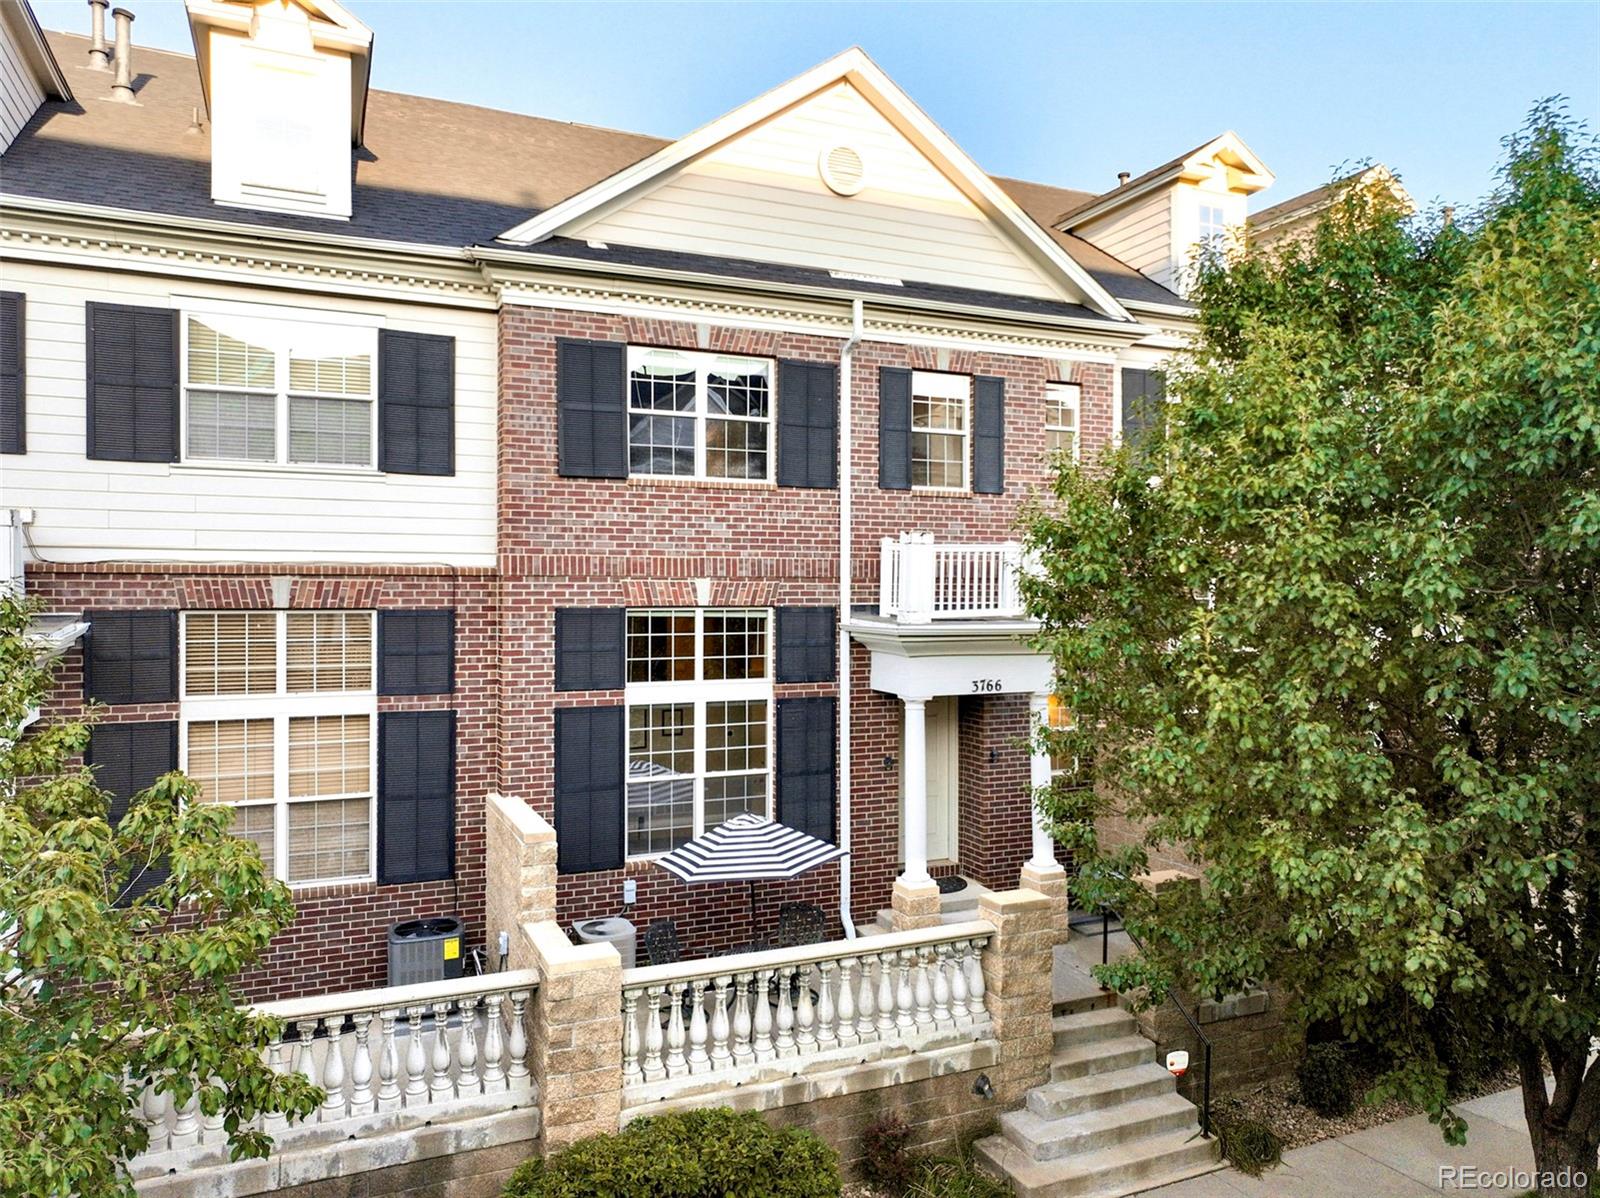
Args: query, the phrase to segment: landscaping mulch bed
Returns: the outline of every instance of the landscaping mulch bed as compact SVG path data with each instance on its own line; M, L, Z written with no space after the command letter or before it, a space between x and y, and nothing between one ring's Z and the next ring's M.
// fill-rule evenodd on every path
M1213 1101L1218 1116L1259 1120L1273 1129L1283 1141L1285 1151L1379 1125L1422 1112L1419 1108L1403 1102L1393 1101L1373 1105L1361 1099L1349 1115L1338 1118L1326 1118L1300 1103L1297 1082L1291 1076ZM1515 1068L1486 1078L1454 1099L1459 1102L1497 1092L1520 1084ZM1357 1077L1357 1093L1364 1094L1373 1081L1373 1074L1363 1073Z

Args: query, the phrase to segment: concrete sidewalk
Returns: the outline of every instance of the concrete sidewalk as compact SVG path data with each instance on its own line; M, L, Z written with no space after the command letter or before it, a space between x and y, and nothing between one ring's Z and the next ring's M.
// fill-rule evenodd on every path
M1287 1152L1281 1165L1253 1179L1230 1168L1150 1191L1151 1198L1325 1198L1329 1195L1358 1195L1364 1198L1408 1198L1458 1192L1478 1198L1521 1195L1531 1186L1517 1183L1533 1172L1533 1157L1523 1116L1520 1090L1512 1089L1467 1102L1458 1108L1468 1121L1467 1146L1451 1148L1424 1115L1417 1115ZM1483 1175L1515 1173L1524 1177L1501 1178L1512 1183L1493 1187ZM1469 1169L1479 1170L1479 1181L1463 1174Z

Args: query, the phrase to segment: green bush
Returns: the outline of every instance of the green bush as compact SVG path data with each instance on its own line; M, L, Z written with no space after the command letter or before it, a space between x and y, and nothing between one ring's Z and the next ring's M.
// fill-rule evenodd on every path
M1356 1101L1356 1086L1355 1075L1344 1046L1334 1042L1309 1045L1297 1068L1296 1072L1302 1103L1320 1115L1329 1118L1346 1116L1354 1109Z
M1215 1128L1223 1156L1242 1172L1256 1178L1266 1169L1277 1165L1281 1160L1283 1145L1279 1136L1265 1123L1246 1117L1215 1121Z
M906 1191L908 1198L1012 1198L1013 1192L1010 1185L982 1171L971 1157L941 1157L921 1161L911 1188Z
M841 1186L837 1154L808 1130L771 1128L756 1114L713 1108L638 1119L618 1134L595 1136L578 1142L542 1161L529 1161L515 1171L504 1192L504 1198L837 1198Z

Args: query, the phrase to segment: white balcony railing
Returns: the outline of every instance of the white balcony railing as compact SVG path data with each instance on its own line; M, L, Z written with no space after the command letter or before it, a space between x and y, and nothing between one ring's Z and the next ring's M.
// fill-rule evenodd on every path
M981 957L995 929L986 921L974 921L911 932L633 969L622 973L624 1102L647 1102L687 1088L722 1087L859 1062L867 1045L878 1055L929 1049L988 1036L991 1023L986 1001Z
M523 970L397 987L333 994L266 1004L255 1009L284 1020L284 1034L265 1049L266 1060L279 1072L295 1070L326 1090L326 1100L319 1109L292 1126L281 1116L266 1116L260 1126L273 1135L277 1151L375 1136L406 1127L441 1124L534 1105L536 1095L527 1060L526 1009L539 979L534 971ZM226 1134L220 1117L204 1117L195 1098L177 1107L170 1095L145 1087L140 1113L150 1132L149 1148L131 1165L135 1178L225 1161Z
M1017 578L1023 563L1023 549L1017 541L979 545L936 543L928 533L906 533L897 540L886 538L881 541L880 616L906 623L923 623L945 619L1019 618L1024 614Z

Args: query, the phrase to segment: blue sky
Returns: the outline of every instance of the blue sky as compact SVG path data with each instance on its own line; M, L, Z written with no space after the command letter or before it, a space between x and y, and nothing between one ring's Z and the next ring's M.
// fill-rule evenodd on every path
M1572 113L1600 128L1600 3L1400 4L1039 3L1035 4L584 4L346 0L375 31L375 86L671 137L681 135L852 43L861 45L990 172L1099 191L1114 184L1117 170L1140 172L1233 127L1279 176L1255 204L1264 206L1325 182L1339 164L1369 158L1395 166L1416 198L1471 205L1491 187L1501 137L1518 127L1536 98L1565 93ZM136 13L135 44L191 50L181 5L173 0L122 0ZM88 31L82 0L46 0L34 4L46 27Z

